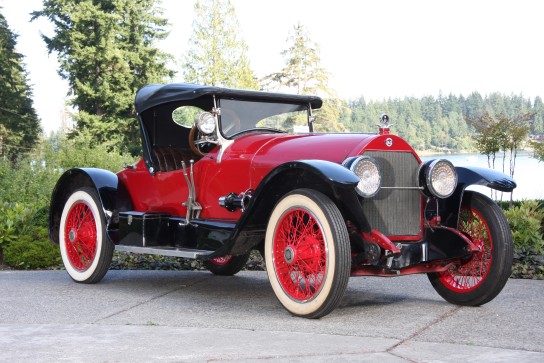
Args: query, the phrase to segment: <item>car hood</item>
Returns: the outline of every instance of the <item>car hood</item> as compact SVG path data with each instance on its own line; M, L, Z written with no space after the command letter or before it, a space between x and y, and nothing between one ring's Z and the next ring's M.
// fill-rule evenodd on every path
M341 164L347 157L359 154L364 146L380 135L356 133L329 134L311 133L313 134L277 135L264 134L250 135L238 139L232 144L227 153L229 158L250 160L250 172L254 183L258 183L267 173L275 167L289 161L311 159L326 160Z

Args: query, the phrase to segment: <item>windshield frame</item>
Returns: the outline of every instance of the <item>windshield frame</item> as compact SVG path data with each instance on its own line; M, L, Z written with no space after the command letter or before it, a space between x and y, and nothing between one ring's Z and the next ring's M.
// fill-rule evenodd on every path
M296 131L292 130L287 130L280 127L271 127L271 125L264 125L258 126L259 123L270 119L277 116L290 117L305 117L305 125L307 125L309 132L313 132L311 104L307 103L285 102L274 102L252 99L224 98L217 99L218 107L220 111L218 119L218 131L221 137L228 140L234 139L244 134L251 133L292 133Z

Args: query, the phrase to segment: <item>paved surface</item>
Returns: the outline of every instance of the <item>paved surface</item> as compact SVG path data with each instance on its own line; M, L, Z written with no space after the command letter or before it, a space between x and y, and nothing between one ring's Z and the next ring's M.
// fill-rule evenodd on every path
M341 305L329 315L319 320L309 320L290 316L276 300L264 272L243 272L234 277L218 277L205 272L139 271L110 271L101 283L94 285L75 284L64 271L17 272L3 270L0 274L0 362L150 362L222 362L226 361L263 362L462 362L544 362L544 281L510 280L501 294L489 304L477 308L459 307L446 303L434 291L424 275L389 278L352 278Z

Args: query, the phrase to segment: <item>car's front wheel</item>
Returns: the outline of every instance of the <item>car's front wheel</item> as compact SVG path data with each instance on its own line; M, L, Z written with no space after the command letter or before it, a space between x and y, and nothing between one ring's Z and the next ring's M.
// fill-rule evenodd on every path
M312 189L298 189L284 196L275 207L268 223L265 240L265 252L266 268L270 282L277 298L286 309L294 315L309 318L319 318L329 313L337 306L344 294L350 275L350 247L349 238L345 222L338 208L326 195Z
M59 236L60 251L65 268L73 280L83 283L95 283L101 280L108 270L112 259L114 247L106 234L105 219L98 194L93 188L82 188L73 192L66 202L61 216Z
M429 280L437 292L447 301L458 305L477 306L487 303L497 296L506 283L511 273L513 254L512 237L508 222L498 205L487 197L477 192L466 192L463 198L459 216L458 229L469 237L479 249L466 261L461 261L444 272L428 274Z

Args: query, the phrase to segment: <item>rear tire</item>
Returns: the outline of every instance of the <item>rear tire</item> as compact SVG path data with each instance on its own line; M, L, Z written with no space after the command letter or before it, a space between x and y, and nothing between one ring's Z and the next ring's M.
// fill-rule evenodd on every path
M469 237L475 245L481 248L480 252L474 253L470 260L463 264L457 264L445 272L428 274L429 280L437 292L447 301L454 304L469 306L476 306L484 304L495 298L504 287L511 273L513 254L513 245L511 232L508 222L501 209L489 198L477 192L465 192L461 207L458 229Z
M225 276L230 276L234 275L244 268L249 258L250 253L242 255L236 256L227 255L227 256L215 258L207 261L205 263L206 268L211 272L216 275Z
M105 217L98 194L93 188L81 188L72 193L65 204L61 217L59 232L59 242L62 259L67 272L74 281L82 283L95 283L101 280L107 272L111 263L114 248L106 233Z
M274 209L268 223L265 240L265 250L266 268L269 279L276 296L285 309L294 315L309 318L319 318L331 312L342 299L349 279L351 268L350 244L346 224L338 208L326 195L312 189L298 189L284 196Z

